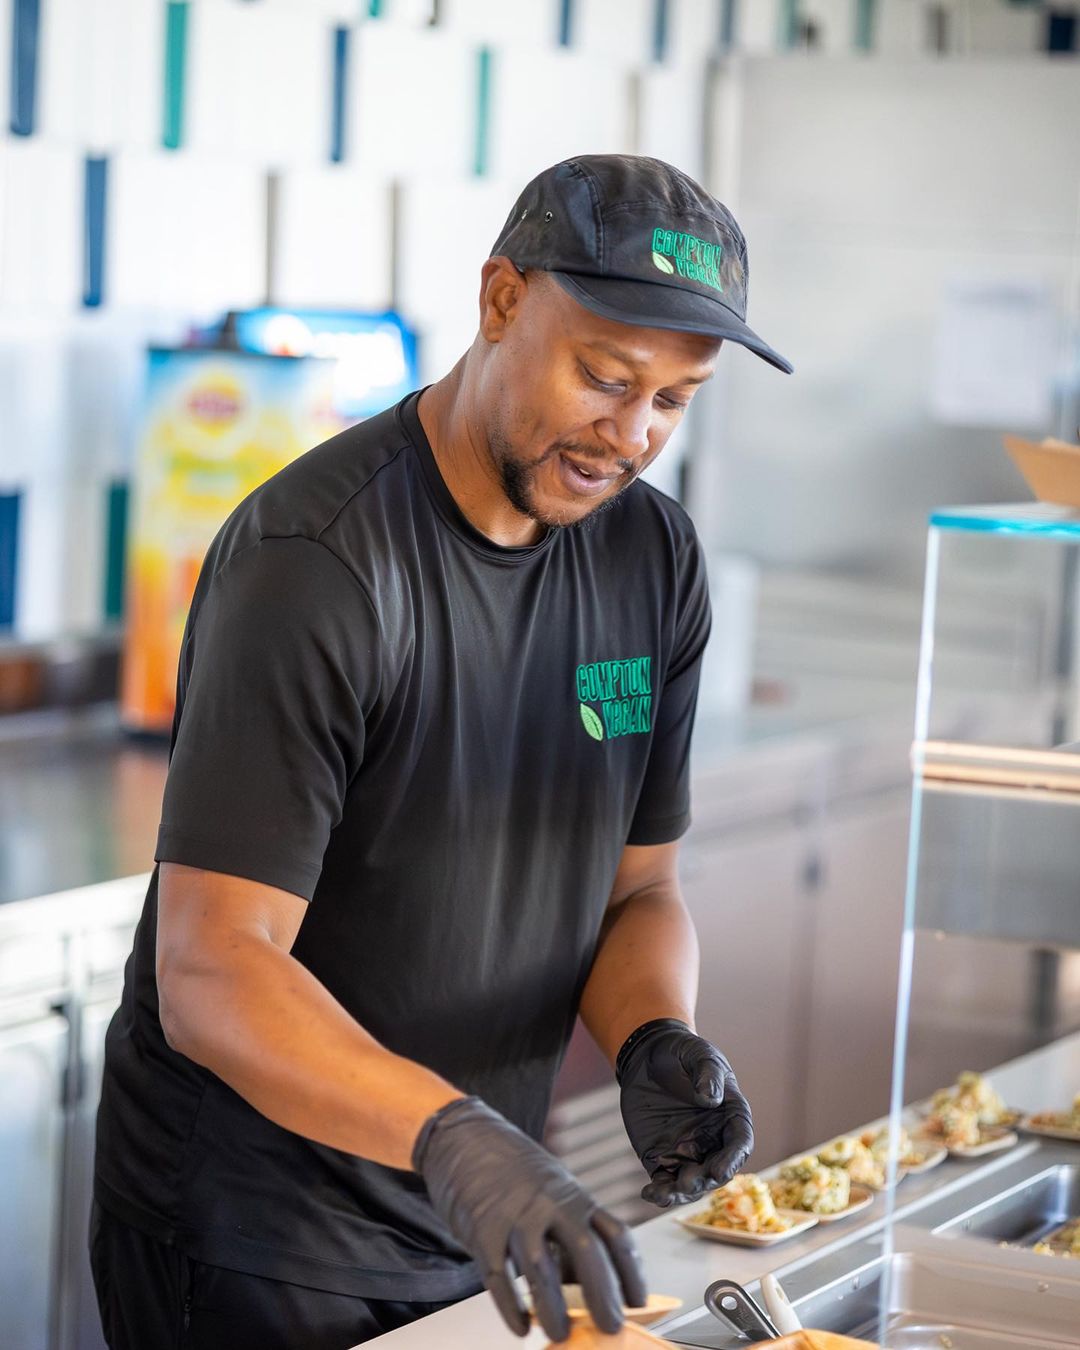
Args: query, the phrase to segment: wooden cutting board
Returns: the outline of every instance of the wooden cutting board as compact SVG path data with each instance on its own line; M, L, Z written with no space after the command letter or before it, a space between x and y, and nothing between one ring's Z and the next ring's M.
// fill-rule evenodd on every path
M578 1323L573 1326L569 1339L561 1344L576 1350L645 1350L649 1347L664 1346L670 1350L669 1344L643 1328L627 1323L616 1336L605 1336L589 1323ZM824 1332L800 1331L773 1341L759 1343L771 1346L776 1350L878 1350L870 1343Z

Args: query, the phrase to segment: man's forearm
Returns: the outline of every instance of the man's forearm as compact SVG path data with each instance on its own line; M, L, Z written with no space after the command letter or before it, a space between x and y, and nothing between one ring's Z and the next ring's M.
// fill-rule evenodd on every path
M412 1146L425 1119L461 1093L433 1072L380 1046L295 958L255 934L234 934L228 967L211 963L172 974L162 996L162 1023L171 1046L212 1071L263 1114L285 1128L323 1144L398 1168L410 1168Z
M597 953L581 999L580 1013L590 1033L612 1065L625 1039L641 1024L659 1017L677 1017L692 1027L697 994L699 950L695 931L676 884L664 884L640 891L613 908L605 918Z

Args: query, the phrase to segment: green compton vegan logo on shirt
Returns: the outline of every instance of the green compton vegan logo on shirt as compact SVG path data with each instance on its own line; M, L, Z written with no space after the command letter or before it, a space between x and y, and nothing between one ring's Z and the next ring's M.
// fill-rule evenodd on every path
M720 264L724 246L709 242L692 235L657 227L653 232L651 245L653 264L661 271L669 275L677 274L685 279L701 282L723 292L720 276Z
M589 735L598 741L651 731L652 705L651 656L642 656L579 665L575 673L582 722Z

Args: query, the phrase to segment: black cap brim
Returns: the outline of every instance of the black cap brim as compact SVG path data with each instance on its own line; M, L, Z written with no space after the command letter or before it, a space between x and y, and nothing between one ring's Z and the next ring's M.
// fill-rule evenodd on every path
M692 291L657 283L552 271L551 275L571 297L597 315L625 324L699 334L729 340L744 346L785 373L793 373L793 366L759 337L723 303Z

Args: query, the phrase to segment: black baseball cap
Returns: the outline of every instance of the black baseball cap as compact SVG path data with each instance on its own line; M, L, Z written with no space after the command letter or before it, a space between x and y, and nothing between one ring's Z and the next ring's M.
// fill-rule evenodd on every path
M490 253L509 258L518 268L549 271L567 293L594 313L617 322L714 336L741 344L787 374L793 366L752 331L745 322L748 277L746 241L732 214L685 173L655 158L621 155L587 155L560 162L533 178L519 197Z

